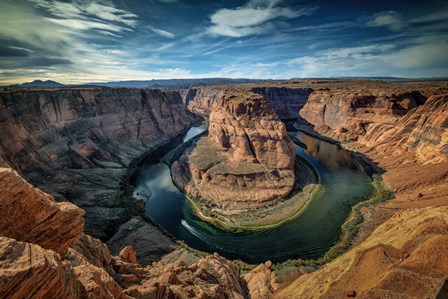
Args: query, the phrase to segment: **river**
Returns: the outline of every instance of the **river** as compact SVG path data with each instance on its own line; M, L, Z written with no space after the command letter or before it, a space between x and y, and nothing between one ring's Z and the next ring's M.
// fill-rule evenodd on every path
M149 162L141 166L138 170L134 195L145 200L147 215L160 225L167 231L193 248L208 252L216 252L228 258L239 259L249 263L259 263L268 260L275 262L281 262L290 259L314 259L323 256L338 240L341 234L341 226L347 218L353 205L370 197L374 189L368 176L362 172L361 168L348 152L335 145L299 132L288 132L306 145L306 149L296 145L296 153L310 163L319 175L319 183L325 188L321 194L313 198L297 217L275 228L237 233L225 231L203 221L194 214L185 200L185 196L172 184L169 167L165 164L160 162ZM206 130L205 126L191 128L186 134L183 143Z

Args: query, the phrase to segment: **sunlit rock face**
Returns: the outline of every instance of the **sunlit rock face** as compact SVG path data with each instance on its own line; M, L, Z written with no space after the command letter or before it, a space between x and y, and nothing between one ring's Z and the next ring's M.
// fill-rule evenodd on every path
M247 208L257 206L271 200L287 196L293 188L295 179L294 171L295 155L294 145L288 136L285 126L279 119L274 109L261 95L232 91L213 104L210 115L209 133L207 137L203 137L196 142L194 146L187 150L180 160L172 165L172 174L174 182L191 196L205 199L222 206L226 206L238 208Z

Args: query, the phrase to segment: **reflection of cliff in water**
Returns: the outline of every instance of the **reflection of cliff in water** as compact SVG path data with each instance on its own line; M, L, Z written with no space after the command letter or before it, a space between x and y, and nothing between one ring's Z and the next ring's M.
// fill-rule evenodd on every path
M354 170L362 170L358 163L351 157L350 152L345 150L341 148L337 145L329 143L330 142L323 141L300 132L297 132L295 136L303 142L307 147L304 151L306 154L318 160L325 165L330 169L347 168Z

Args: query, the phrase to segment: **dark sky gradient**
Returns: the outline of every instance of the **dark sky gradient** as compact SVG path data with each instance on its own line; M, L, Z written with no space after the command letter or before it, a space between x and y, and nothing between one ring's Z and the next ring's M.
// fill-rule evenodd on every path
M134 0L92 1L0 0L0 84L18 83L38 79L50 79L65 83L79 83L92 81L141 80L157 78L229 77L234 78L281 78L351 76L380 76L419 77L448 76L448 1L431 1L298 1L264 0L238 1Z

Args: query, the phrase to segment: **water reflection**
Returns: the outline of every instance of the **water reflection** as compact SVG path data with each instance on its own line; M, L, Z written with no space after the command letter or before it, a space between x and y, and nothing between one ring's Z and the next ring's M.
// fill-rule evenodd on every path
M325 165L330 169L347 168L360 171L362 170L358 163L351 157L350 152L347 151L334 144L320 140L309 135L305 134L301 132L289 132L289 134L295 137L304 143L307 147L304 151L304 153L318 160Z

